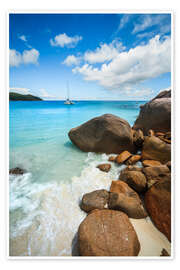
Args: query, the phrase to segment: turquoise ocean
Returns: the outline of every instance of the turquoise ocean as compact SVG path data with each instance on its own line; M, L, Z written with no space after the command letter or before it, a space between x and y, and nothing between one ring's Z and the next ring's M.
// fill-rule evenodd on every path
M98 170L96 166L101 163L107 162L109 155L104 154L86 153L82 152L73 145L68 137L69 130L95 117L108 113L116 115L127 120L131 127L139 114L140 106L146 101L76 101L74 105L64 105L64 101L19 101L13 102L11 101L9 106L9 132L10 136L9 147L9 167L12 168L19 166L27 171L24 175L15 176L10 174L9 196L10 216L9 220L10 234L10 255L28 256L68 256L72 255L75 243L78 227L80 223L86 215L78 206L83 194L98 189L104 188L109 189L112 180L117 179L120 171L123 167L112 164L112 168L109 173L105 173Z

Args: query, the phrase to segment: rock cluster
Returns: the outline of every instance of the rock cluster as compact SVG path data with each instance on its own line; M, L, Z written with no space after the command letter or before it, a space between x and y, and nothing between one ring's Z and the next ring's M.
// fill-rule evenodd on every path
M149 215L156 227L171 241L171 132L170 128L171 102L171 95L170 91L164 91L141 108L141 112L132 129L125 120L115 116L107 114L93 119L78 127L73 129L69 132L69 136L73 143L77 145L81 150L117 154L109 156L108 163L99 164L97 168L106 173L110 171L112 166L126 166L123 170L121 169L118 179L112 179L110 190L97 190L83 195L80 206L82 210L89 214L80 225L78 232L79 254L82 256L138 256L140 249L140 244L138 238L129 218L134 218L136 219L145 218ZM161 256L170 256L163 248Z

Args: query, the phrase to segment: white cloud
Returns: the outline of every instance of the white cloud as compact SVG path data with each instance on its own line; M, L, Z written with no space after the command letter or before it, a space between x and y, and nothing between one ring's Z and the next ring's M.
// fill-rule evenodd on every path
M35 49L30 49L32 50L24 50L22 56L24 65L25 64L38 64L39 53L40 52Z
M30 89L25 88L11 87L9 89L10 92L14 92L22 94L31 94Z
M19 66L22 61L22 57L20 53L17 51L13 49L10 49L9 54L9 62L10 66L17 66L15 67Z
M123 43L116 40L115 39L112 43L108 44L104 43L105 44L100 44L100 48L99 46L95 51L87 51L84 55L84 60L90 63L102 63L106 61L109 61L116 57L119 53L120 52L124 50L126 48L121 44Z
M66 66L78 65L79 64L81 60L80 61L80 57L77 57L73 55L69 55L64 61L63 64L68 65Z
M20 37L19 35L19 39L20 39L25 42L27 42L27 39L25 35L21 35Z
M60 34L54 37L54 41L53 39L50 39L50 44L53 46L65 47L66 46L71 47L75 47L80 40L82 40L82 37L81 36L77 36L77 35L73 37L67 36L65 32L64 34Z
M124 15L123 15L120 21L120 23L117 31L121 30L128 22L130 18L130 16L131 16L133 15L126 14Z
M22 54L19 52L13 49L10 49L9 54L9 62L10 66L14 66L18 67L21 64L38 64L38 60L40 53L36 49L24 50Z
M83 75L85 80L90 81L96 81L102 86L107 89L117 89L123 91L126 89L131 88L140 83L148 79L156 77L171 70L171 41L169 37L163 40L160 40L159 34L153 38L145 45L138 46L125 52L120 52L110 63L106 63L102 64L100 68L95 67L87 63L80 67L77 67L72 70L75 73L79 73Z
M153 25L158 25L159 28L160 26L160 31L162 31L162 33L168 32L170 29L170 24L168 20L167 22L167 17L170 15L163 14L155 15L157 14L153 14L151 15L147 14L145 15L141 15L141 22L139 23L135 23L134 26L132 33L135 34L139 32L141 32L150 27L155 26Z

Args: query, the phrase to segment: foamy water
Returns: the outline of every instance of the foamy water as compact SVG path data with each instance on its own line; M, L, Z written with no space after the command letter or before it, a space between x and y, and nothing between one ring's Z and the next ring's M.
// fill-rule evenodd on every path
M96 168L97 165L107 161L109 156L104 154L97 158L96 154L89 153L86 162L87 166L83 170L79 177L73 177L71 183L53 183L45 185L40 184L36 184L29 186L31 175L26 173L24 176L11 176L10 182L10 186L13 191L14 196L10 205L13 211L22 207L25 215L12 229L10 244L10 255L15 256L69 256L76 255L76 240L78 227L82 221L86 216L86 213L81 210L79 206L80 201L84 193L99 189L105 189L109 190L112 180L118 178L120 170L124 168L124 165L120 166L112 163L112 168L109 173L103 172ZM141 250L139 256L159 256L163 247L170 253L170 244L164 235L159 232L152 223L149 218L140 220L130 219L138 235L141 245Z

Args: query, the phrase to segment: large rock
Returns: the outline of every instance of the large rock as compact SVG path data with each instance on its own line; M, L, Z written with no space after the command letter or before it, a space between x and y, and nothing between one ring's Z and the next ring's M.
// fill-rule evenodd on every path
M108 204L109 196L109 192L103 189L102 190L98 190L88 193L84 194L80 205L81 209L85 211L85 212L89 212L95 209L104 209L107 204Z
M111 114L105 114L101 116L94 118L83 124L75 128L72 128L68 134L72 142L83 151L88 152L93 152L114 153L120 153L126 150L133 152L134 150L133 139L133 135L129 123L123 119Z
M145 135L147 135L148 129L152 129L157 132L165 132L170 130L171 128L171 90L167 91L162 92L149 102L142 106L141 107L140 113L134 124L133 129L138 130L136 129L141 129Z
M136 233L132 225L129 220L128 216L124 213L119 211L109 210L95 210L85 218L83 222L79 225L78 236L79 252L81 256L137 256L140 250L140 244Z
M171 241L171 182L167 180L163 180L163 181L158 182L155 184L146 192L145 197L145 202L146 208L148 211L154 223L159 230L164 234L165 234L169 241Z
M139 161L141 160L141 155L134 155L128 159L125 163L128 165L133 165Z
M161 166L162 165L161 162L154 160L143 160L142 163L144 167L148 167Z
M140 171L131 171L128 167L121 171L119 178L119 180L121 180L128 184L130 187L139 193L143 192L145 191L147 182L146 179L145 175Z
M128 186L125 182L121 181L112 181L111 188L110 187L109 207L110 209L119 210L124 212L131 218L139 219L147 217L147 213L143 205L141 200L136 192Z
M171 174L169 169L166 165L162 165L160 166L155 166L147 167L143 168L143 173L145 174L147 181L148 188L149 188L154 184L159 181L166 180L170 180L171 178Z
M159 161L164 164L171 160L171 145L164 142L158 138L154 136L150 137L146 136L145 139L142 150L142 160L146 160L150 159L151 160L155 160Z

